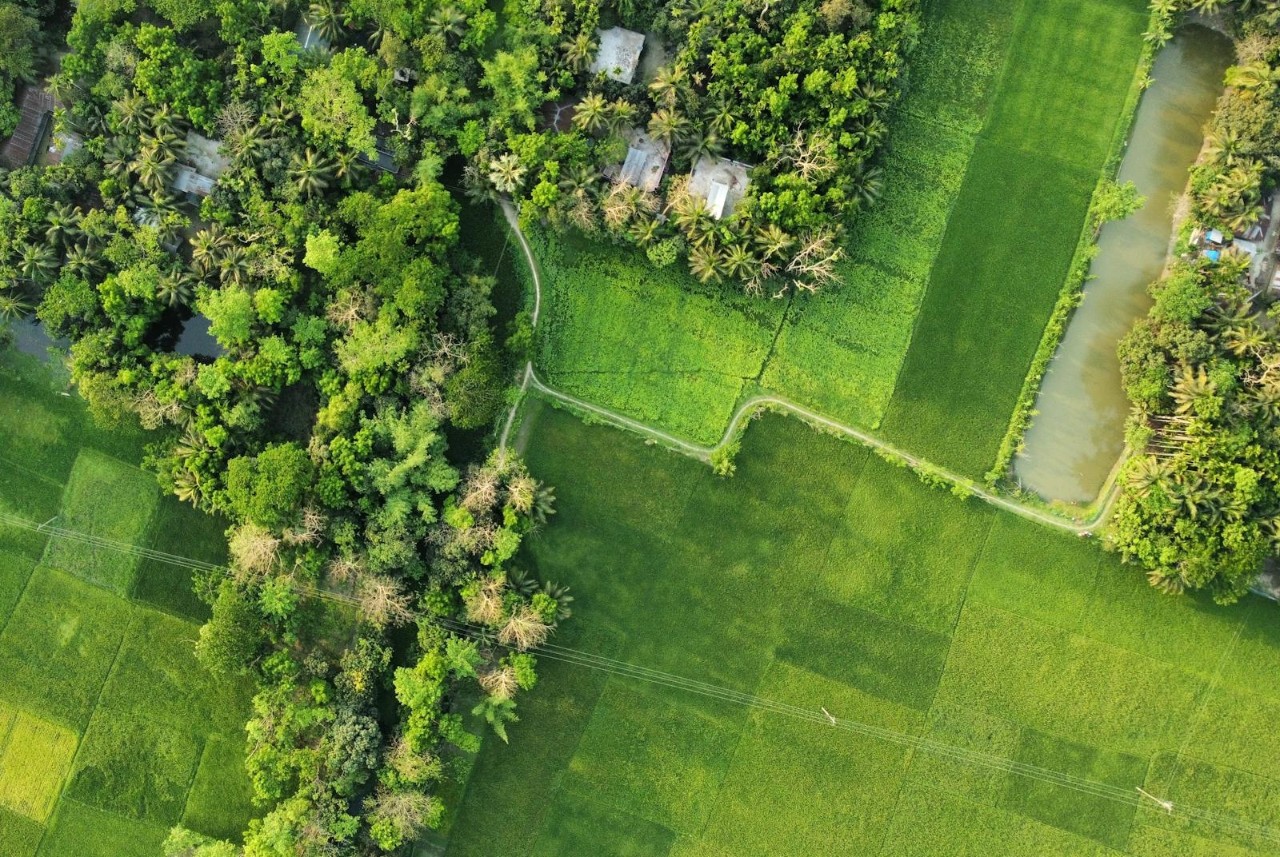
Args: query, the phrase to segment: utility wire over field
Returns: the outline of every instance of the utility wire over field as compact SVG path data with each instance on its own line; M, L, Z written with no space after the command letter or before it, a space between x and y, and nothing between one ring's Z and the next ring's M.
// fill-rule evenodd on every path
M819 700L811 708L779 701L601 655L546 642L532 650L540 658L676 690L735 705L865 737L980 768L1011 774L1029 780L1130 806L1155 806L1168 816L1212 827L1219 831L1280 845L1280 829L1205 809L1173 802L1138 785L1128 788L1094 780L930 738L841 717L829 711ZM214 571L225 567L166 552L156 551L59 526L52 522L40 523L0 511L0 524L195 570ZM487 643L517 650L492 638L490 629L445 617L414 615L416 619L428 618L453 633L483 640ZM329 600L357 603L353 597L318 589L308 589L310 593Z

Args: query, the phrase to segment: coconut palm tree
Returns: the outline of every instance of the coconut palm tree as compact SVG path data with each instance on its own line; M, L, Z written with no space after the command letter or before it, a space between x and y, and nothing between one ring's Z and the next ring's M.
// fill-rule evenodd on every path
M333 164L309 146L302 155L294 153L292 157L289 175L299 193L310 198L322 193L329 185L329 181L334 171Z
M207 497L202 478L197 471L191 470L184 467L174 475L174 494L180 501L187 502L199 508L204 508Z
M1234 326L1226 331L1223 340L1226 350L1237 357L1243 357L1249 354L1257 354L1269 343L1265 331L1251 319L1242 324Z
M1266 62L1261 60L1242 66L1233 66L1227 69L1225 80L1226 85L1235 88L1240 91L1240 97L1246 100L1254 98L1259 91L1273 86L1280 77L1280 69L1274 69Z
M875 84L868 80L864 80L858 85L857 94L867 105L870 111L878 113L889 107L890 95L888 90Z
M81 217L81 213L79 209L70 204L61 204L50 210L46 216L47 225L45 236L47 241L56 245L70 245L80 234L79 224Z
M157 298L171 308L181 308L189 305L194 295L195 283L190 274L180 268L176 267L160 278Z
M693 248L689 256L690 271L699 281L705 283L722 280L724 273L724 260L712 242Z
M245 248L237 244L232 244L221 255L219 262L219 272L221 281L225 284L241 285L248 276L250 265Z
M345 150L338 153L333 160L333 175L345 185L349 185L351 178L355 175L360 164L359 153L349 150Z
M1183 363L1170 392L1176 406L1175 411L1180 414L1194 413L1197 405L1215 395L1217 391L1216 382L1209 378L1204 365L1200 365L1194 369Z
M880 200L884 190L884 179L882 169L878 166L871 165L864 161L858 164L850 179L849 195L859 206L870 207Z
M794 243L794 239L776 224L771 223L758 228L754 236L754 241L762 257L766 259L780 258Z
M1241 158L1252 154L1248 141L1240 136L1238 132L1232 128L1223 128L1214 131L1207 135L1205 143L1205 153L1211 160L1229 167L1234 166Z
M750 280L760 268L760 261L746 243L736 243L728 246L722 255L723 263L723 269L728 277L742 281Z
M610 131L615 133L634 122L637 113L635 105L623 98L618 98L610 103L607 121L607 126Z
M674 108L688 88L687 73L683 66L677 65L667 65L659 68L648 87L649 91L657 104L661 105L668 109Z
M509 152L490 162L489 169L489 178L495 189L504 194L513 194L521 185L525 177L526 169L520 162L518 156Z
M150 124L151 108L143 97L135 92L131 92L114 102L113 109L115 124L121 131L136 132Z
M67 251L62 268L75 276L89 278L99 270L100 262L97 254L91 251L87 244L77 244Z
M138 176L138 180L142 188L149 192L162 190L167 183L169 176L169 170L176 160L162 150L154 146L144 146L135 157L131 165L133 171Z
M641 218L633 222L628 231L630 236L635 243L641 246L651 245L658 237L661 224L656 218Z
M428 18L427 31L432 35L446 39L460 40L465 33L466 18L459 8L452 4L446 4L437 8Z
M579 33L576 37L561 43L560 47L565 63L569 70L575 73L579 73L587 69L595 53L595 43L590 33L585 31Z
M724 98L719 98L707 113L705 119L705 125L710 132L722 137L729 135L737 121L732 104Z
M1148 496L1155 487L1164 485L1169 479L1172 471L1167 461L1152 454L1135 459L1134 464L1130 466L1126 474L1126 486L1139 498Z
M600 179L599 173L588 165L580 163L574 163L564 172L558 183L558 188L566 195L572 195L581 190L589 194L594 194Z
M0 297L0 322L12 322L24 316L31 311L32 306L18 295L8 292L1 292Z
M197 273L202 275L206 274L216 267L223 253L231 245L231 238L219 224L215 223L199 231L190 238L192 266Z
M688 126L688 120L683 116L671 108L661 108L652 114L649 122L648 129L651 136L669 145L682 136Z
M157 136L179 136L185 133L184 120L167 105L161 105L151 114L149 122L152 132Z
M611 107L602 94L593 92L586 95L576 105L572 121L575 127L588 133L594 133L609 126Z
M703 157L712 158L718 157L722 150L722 144L718 135L712 131L697 130L688 135L687 139L681 146L681 156L691 165L696 165Z
M335 42L340 34L343 26L342 16L333 0L316 0L310 4L308 10L307 21L317 34L329 42Z
M18 257L18 269L24 278L32 283L37 284L45 283L51 279L58 266L58 256L51 247L43 243L27 243L21 246Z

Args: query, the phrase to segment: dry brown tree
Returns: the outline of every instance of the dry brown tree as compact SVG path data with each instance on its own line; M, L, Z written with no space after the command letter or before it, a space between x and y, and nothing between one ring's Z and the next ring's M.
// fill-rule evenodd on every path
M234 567L240 574L254 577L263 575L270 571L278 559L281 541L267 529L252 523L247 523L235 528L229 542L229 549Z
M515 697L518 686L515 670L507 665L484 673L479 678L479 683L482 689L491 697L501 700L509 700Z
M413 619L413 613L410 607L410 596L406 594L401 582L385 575L375 574L366 574L358 579L356 590L360 611L364 618L376 627L381 628L406 624Z
M539 646L547 640L552 629L533 608L523 604L510 616L499 631L497 640L504 645L513 646L522 651Z
M489 578L470 595L465 598L465 604L467 617L470 622L488 625L495 625L501 620L503 613L503 596L506 582L498 578Z

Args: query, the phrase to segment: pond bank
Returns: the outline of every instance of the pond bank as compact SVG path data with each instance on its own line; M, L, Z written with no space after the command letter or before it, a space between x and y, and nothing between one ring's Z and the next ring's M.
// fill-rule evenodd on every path
M1109 223L1102 228L1081 306L1075 312L1042 385L1035 405L1038 413L1024 438L1024 449L1015 460L1014 471L1020 485L1046 499L1082 504L1094 501L1124 448L1123 430L1129 404L1121 384L1117 345L1122 337L1151 306L1146 287L1158 278L1167 259L1174 203L1185 187L1188 171L1203 143L1203 128L1222 89L1222 77L1233 56L1231 43L1223 35L1200 26L1185 26L1156 57L1152 71L1153 84L1142 96L1117 180L1134 182L1147 204L1126 220Z

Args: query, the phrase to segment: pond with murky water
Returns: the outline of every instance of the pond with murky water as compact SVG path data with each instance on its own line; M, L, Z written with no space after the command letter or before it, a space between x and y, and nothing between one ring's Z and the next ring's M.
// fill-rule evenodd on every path
M1119 182L1133 181L1147 203L1127 219L1103 225L1081 306L1075 312L1044 379L1036 404L1037 414L1025 437L1025 448L1013 465L1019 484L1047 499L1086 504L1097 497L1124 448L1124 422L1130 406L1122 387L1117 347L1122 337L1151 306L1146 287L1159 278L1168 254L1175 202L1185 188L1190 167L1202 145L1204 126L1222 89L1223 73L1234 57L1231 44L1224 36L1200 26L1184 27L1156 58L1152 72L1154 82L1142 97L1118 175Z

